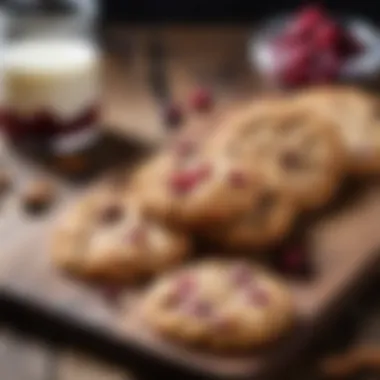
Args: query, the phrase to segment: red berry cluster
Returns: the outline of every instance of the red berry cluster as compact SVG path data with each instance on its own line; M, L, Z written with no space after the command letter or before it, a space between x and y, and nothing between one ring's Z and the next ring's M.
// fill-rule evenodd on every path
M337 79L339 75L342 64L349 58L356 54L361 50L359 44L349 31L337 22L322 9L315 6L310 6L296 14L296 15L285 29L284 33L276 40L274 45L276 54L280 54L282 58L277 73L280 81L284 84L290 86L296 86L308 84L314 84L327 83Z
M189 99L189 103L190 109L201 113L209 111L213 105L213 98L211 92L205 88L197 88L191 94ZM170 127L176 127L180 125L183 121L185 115L182 108L179 104L175 103L168 103L164 109L164 117L166 124Z

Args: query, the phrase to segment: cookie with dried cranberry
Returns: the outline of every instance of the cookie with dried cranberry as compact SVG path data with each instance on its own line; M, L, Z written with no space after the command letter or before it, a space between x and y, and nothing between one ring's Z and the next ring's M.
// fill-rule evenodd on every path
M224 246L231 248L237 248L252 249L272 246L285 238L293 226L296 218L298 215L298 210L294 202L294 198L277 186L271 186L268 184L265 191L262 194L259 203L245 210L236 218L229 223L215 228L211 228L205 231L205 237Z
M295 319L295 308L289 291L286 285L260 267L244 261L224 261L210 260L197 263L178 270L158 280L147 293L143 303L143 310L145 319L152 329L164 336L189 345L197 345L216 350L232 350L247 349L270 344L288 331L291 327Z
M284 100L274 102L272 108L269 103L256 107L249 108L233 119L228 133L221 133L218 141L214 148L214 152L222 151L229 159L237 159L261 165L270 181L274 179L287 193L292 194L299 205L303 208L312 208L321 206L331 198L341 181L346 163L346 152L338 134L332 126L330 121L288 101Z
M190 149L182 149L169 151L154 159L138 171L130 184L139 195L147 208L155 216L186 227L197 228L208 226L212 223L220 224L258 202L262 185L261 172L246 161L230 160L222 155L218 156Z
M163 271L181 262L189 251L189 243L187 237L181 233L168 228L157 221L147 217L139 199L132 194L127 196L116 193L111 189L102 189L86 196L64 216L54 232L52 251L55 264L61 268L86 279L113 281L131 281Z
M368 94L363 91L349 87L319 87L314 89L304 91L297 95L295 101L299 104L332 120L335 127L340 135L348 154L347 170L355 174L367 174L380 172L380 149L378 128L379 110L379 106Z

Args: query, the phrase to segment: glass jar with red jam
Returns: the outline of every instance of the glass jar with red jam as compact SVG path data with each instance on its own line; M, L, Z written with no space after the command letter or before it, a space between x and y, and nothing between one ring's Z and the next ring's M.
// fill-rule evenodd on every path
M96 141L97 133L99 93L99 66L98 51L92 37L92 25L95 21L96 10L92 6L97 2L87 1L76 2L68 0L56 1L35 1L21 2L17 7L17 0L8 10L10 22L9 37L4 53L3 73L4 81L4 93L1 110L3 130L10 141L16 144L29 142L46 147L54 154L63 155L82 150Z

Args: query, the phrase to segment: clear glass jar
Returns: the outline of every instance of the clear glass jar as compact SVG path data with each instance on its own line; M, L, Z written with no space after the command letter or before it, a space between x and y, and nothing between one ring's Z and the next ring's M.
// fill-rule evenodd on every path
M47 1L20 0L11 2L6 9L8 16L8 36L4 54L3 74L4 78L3 115L4 130L11 141L15 143L32 142L48 148L55 154L62 155L71 154L88 146L96 140L100 93L99 82L99 56L94 35L97 12L95 1L87 0L79 1L75 0Z

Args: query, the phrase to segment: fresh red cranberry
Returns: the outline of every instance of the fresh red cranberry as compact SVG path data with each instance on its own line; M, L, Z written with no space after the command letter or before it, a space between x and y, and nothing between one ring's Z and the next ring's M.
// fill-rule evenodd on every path
M229 180L232 186L236 188L244 188L247 184L247 178L244 172L237 170L232 170L229 174Z
M317 6L309 6L296 15L296 16L289 28L288 33L293 36L295 36L301 39L309 38L312 34L316 27L317 27L322 23L325 18L325 14L321 8Z
M183 113L181 108L178 104L172 103L173 104L168 104L164 109L164 119L166 124L170 127L176 127L180 125L183 120Z
M195 92L191 95L190 102L191 106L194 110L203 112L208 110L212 107L213 103L213 99L211 93L206 89L201 88L194 91Z
M316 29L313 39L313 43L316 49L331 50L335 51L338 47L340 41L343 34L343 32L340 27L336 24L330 21L324 23Z

